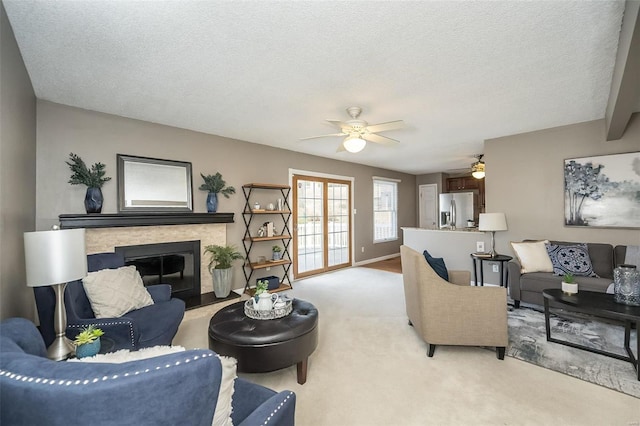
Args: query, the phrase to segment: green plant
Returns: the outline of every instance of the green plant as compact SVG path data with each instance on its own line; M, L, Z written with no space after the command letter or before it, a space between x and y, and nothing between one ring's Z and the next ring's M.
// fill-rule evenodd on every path
M231 268L233 260L243 259L243 256L238 252L234 246L229 246L209 245L205 247L204 252L210 256L209 269L226 269Z
M218 172L214 175L208 175L206 176L201 173L201 177L203 178L204 182L199 188L199 190L207 191L211 193L222 193L228 199L230 194L235 194L236 190L233 186L226 186L226 181L222 179L222 175Z
M97 339L105 333L99 328L97 328L93 325L88 325L90 326L82 328L80 334L76 335L73 343L77 346L94 342Z
M105 177L105 165L99 162L92 165L89 170L83 160L77 155L70 152L69 159L66 163L70 168L72 172L72 174L68 183L75 185L81 184L91 188L101 188L105 182L111 180L111 177Z
M575 281L574 275L571 273L566 273L563 278L563 282L570 284L574 283Z
M262 293L267 292L268 286L268 281L266 280L258 280L256 284L256 292L255 290L254 296L257 296Z
M277 245L273 245L275 246L272 246L272 251L275 252L281 252L282 250L283 249L279 246Z

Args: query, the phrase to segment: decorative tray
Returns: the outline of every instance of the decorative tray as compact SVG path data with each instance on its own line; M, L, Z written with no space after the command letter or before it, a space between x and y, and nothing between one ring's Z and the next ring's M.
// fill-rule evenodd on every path
M292 312L292 305L293 299L288 297L289 296L281 295L277 301L285 303L281 306L277 303L278 307L273 308L269 311L261 311L254 308L253 302L254 298L252 297L245 301L244 308L245 314L250 318L258 320L268 320L281 318L288 315Z

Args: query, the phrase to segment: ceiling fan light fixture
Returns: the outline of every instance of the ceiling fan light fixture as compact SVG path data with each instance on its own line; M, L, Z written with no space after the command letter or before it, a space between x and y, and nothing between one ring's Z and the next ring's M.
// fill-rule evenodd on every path
M345 149L349 152L353 153L357 153L363 150L366 145L366 141L360 137L357 133L349 136L344 140L343 145Z
M478 161L472 164L471 169L471 173L473 177L477 179L481 179L485 177L485 164L482 160L483 154L477 155Z

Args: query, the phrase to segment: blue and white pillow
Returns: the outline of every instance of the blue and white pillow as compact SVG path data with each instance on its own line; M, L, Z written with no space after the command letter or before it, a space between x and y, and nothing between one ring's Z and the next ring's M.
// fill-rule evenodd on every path
M599 277L594 271L591 260L589 256L587 245L583 243L574 245L565 245L545 244L548 253L552 263L554 274L561 276L570 273L576 276Z

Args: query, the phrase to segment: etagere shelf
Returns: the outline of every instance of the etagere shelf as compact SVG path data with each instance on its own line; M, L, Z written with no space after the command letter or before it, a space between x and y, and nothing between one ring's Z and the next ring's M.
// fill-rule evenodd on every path
M245 206L242 214L246 229L243 240L246 261L244 265L243 270L246 281L244 292L252 296L256 289L252 287L252 280L256 271L274 267L282 267L283 271L279 287L271 292L287 291L293 287L288 274L292 264L289 252L289 247L292 239L289 227L289 221L292 213L290 208L288 199L291 187L287 185L282 185L258 183L249 183L242 186L245 202ZM251 258L251 253L255 243L260 243L267 241L282 241L283 247L281 260L269 260L259 263ZM258 236L252 224L254 217L266 217L274 216L279 219L277 225L281 227L282 231L272 236ZM269 210L264 208L256 209L252 207L252 197L256 192L267 195L269 190L278 194L282 200L282 204L279 209Z

